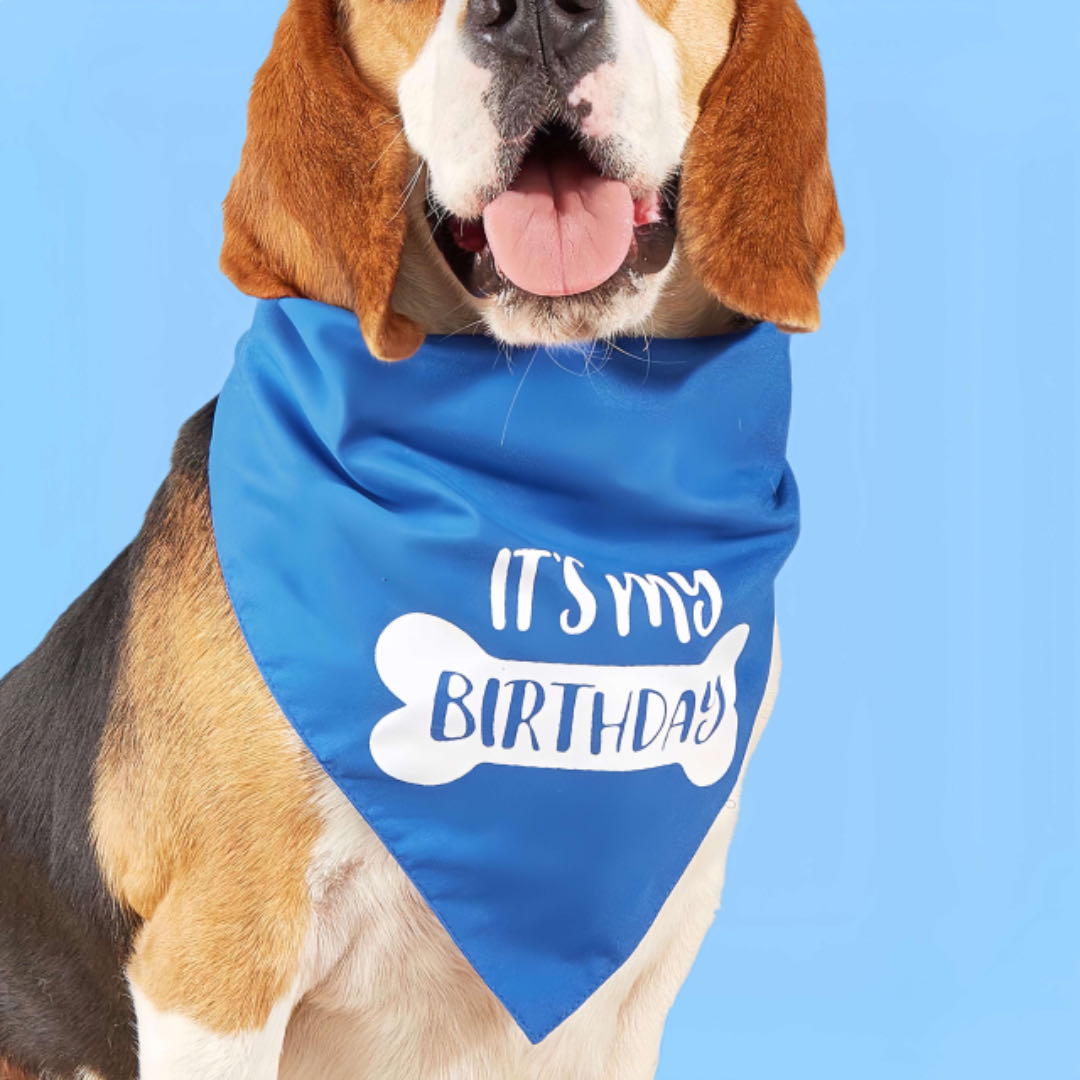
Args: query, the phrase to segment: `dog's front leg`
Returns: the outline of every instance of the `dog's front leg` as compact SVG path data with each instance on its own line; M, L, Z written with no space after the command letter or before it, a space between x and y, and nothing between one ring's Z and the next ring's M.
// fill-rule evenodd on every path
M254 899L242 909L224 910L212 893L201 892L196 900L191 894L168 896L140 932L128 974L136 1015L140 1080L276 1080L286 1028L302 990L300 974L307 912L283 919L279 909Z
M132 982L138 1031L140 1080L276 1080L285 1031L294 1002L285 999L275 1007L263 1028L231 1033L216 1032L176 1011L162 1011Z

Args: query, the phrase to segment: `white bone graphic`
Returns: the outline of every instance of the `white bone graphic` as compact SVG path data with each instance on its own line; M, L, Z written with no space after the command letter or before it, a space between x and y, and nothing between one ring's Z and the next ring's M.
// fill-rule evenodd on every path
M456 625L430 614L412 613L397 618L380 635L374 655L382 682L404 704L378 721L370 738L371 753L380 770L397 779L417 785L441 785L460 778L482 763L592 771L635 771L678 763L694 785L708 787L722 779L733 761L738 730L735 666L750 633L746 623L729 630L699 665L608 666L509 660L491 656Z

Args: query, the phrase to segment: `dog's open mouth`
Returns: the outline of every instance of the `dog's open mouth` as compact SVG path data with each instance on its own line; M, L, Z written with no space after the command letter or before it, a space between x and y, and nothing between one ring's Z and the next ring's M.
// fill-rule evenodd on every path
M674 212L677 180L636 199L625 182L602 173L567 129L556 126L536 137L510 186L486 205L480 218L468 221L441 212L429 195L427 210L435 241L456 276L474 296L494 296L509 285L529 294L551 298L585 294L623 273L651 274L663 269L671 257L675 238Z

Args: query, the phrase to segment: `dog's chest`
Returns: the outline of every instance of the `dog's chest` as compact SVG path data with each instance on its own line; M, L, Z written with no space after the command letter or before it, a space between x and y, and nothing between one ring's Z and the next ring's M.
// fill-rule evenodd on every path
M646 937L627 963L554 1033L538 1045L532 1045L463 957L409 880L356 811L327 779L318 794L325 827L309 870L313 915L300 977L304 993L290 1023L282 1063L282 1080L358 1080L361 1076L389 1080L467 1080L555 1078L632 1080L652 1076L664 1017L690 965L719 901L725 856L737 812L732 799Z

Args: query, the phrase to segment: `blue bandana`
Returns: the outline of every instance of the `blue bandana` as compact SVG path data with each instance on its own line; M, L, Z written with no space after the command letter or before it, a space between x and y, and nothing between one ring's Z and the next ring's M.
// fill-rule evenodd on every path
M210 455L210 492L218 555L235 612L261 674L294 729L404 869L475 969L534 1043L552 1030L629 958L729 797L739 773L765 688L772 652L774 578L794 544L798 526L797 490L785 459L790 390L788 338L767 324L729 337L506 352L484 337L430 337L413 358L391 365L371 358L350 312L309 301L262 302L218 402Z

